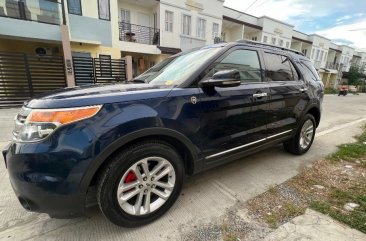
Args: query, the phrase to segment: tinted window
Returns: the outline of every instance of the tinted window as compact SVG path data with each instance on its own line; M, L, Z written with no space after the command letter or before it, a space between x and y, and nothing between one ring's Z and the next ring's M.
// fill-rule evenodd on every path
M307 72L309 72L309 76L310 76L315 80L317 81L321 79L320 78L317 72L314 67L310 61L301 61L301 64L306 71Z
M299 75L295 67L289 59L288 62L290 66L292 71L294 81L295 80L299 80L299 78L300 80Z
M299 78L297 72L296 72L294 67L288 57L281 55L268 53L264 53L264 57L266 68L266 80L269 81L285 81L298 80Z
M241 82L261 82L261 76L260 65L257 52L249 50L235 50L228 55L222 60L214 66L206 77L210 77L216 72L222 70L226 70L235 69L239 71L240 73Z

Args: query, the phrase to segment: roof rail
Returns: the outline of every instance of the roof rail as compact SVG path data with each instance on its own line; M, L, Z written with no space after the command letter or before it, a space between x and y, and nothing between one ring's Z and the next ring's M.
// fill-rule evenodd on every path
M268 44L258 42L249 40L239 40L235 41L238 43L242 43L247 44L256 45L265 47L278 49L283 51L292 52L298 54L302 56L306 56L303 53L298 51L282 47L276 46L275 46Z

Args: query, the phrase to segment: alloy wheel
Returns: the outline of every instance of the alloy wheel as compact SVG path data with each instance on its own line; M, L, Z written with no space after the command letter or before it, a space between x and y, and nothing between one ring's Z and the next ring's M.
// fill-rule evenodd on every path
M175 185L176 177L174 168L170 162L164 158L160 157L147 157L133 164L123 175L118 185L117 195L117 199L120 206L126 213L136 216L145 215L153 212L160 208L168 199L173 191Z
M307 149L309 146L313 138L314 132L314 123L309 119L307 120L306 120L302 127L300 135L300 147L303 149Z

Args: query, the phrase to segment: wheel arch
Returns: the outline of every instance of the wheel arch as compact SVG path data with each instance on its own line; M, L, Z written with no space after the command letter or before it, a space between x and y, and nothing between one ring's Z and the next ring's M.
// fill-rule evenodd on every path
M148 128L146 129L140 130L129 134L115 141L107 147L94 159L92 163L89 167L81 182L81 188L86 192L90 185L93 185L96 181L100 173L108 161L114 154L130 145L142 141L152 139L162 140L173 146L182 157L184 161L185 172L190 175L194 173L197 168L195 165L195 160L197 160L198 153L198 149L187 137L180 133L176 131L166 128Z
M320 123L321 115L320 109L318 107L314 106L310 107L306 113L313 115L313 116L315 119L316 123L316 127L318 127Z

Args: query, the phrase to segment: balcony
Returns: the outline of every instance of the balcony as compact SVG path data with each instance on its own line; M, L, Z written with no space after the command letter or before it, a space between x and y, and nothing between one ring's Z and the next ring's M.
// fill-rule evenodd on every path
M20 1L14 0L0 0L0 17L5 17L15 19L44 23L56 25L60 25L62 21L62 4L56 1L46 0L18 0Z
M326 65L326 69L330 69L339 70L340 67L342 69L343 68L343 64L336 63L332 62L327 62Z
M119 25L119 37L120 41L136 43L142 44L153 45L159 45L160 43L160 30L156 28L153 28L145 26L133 24L125 22L120 22Z

